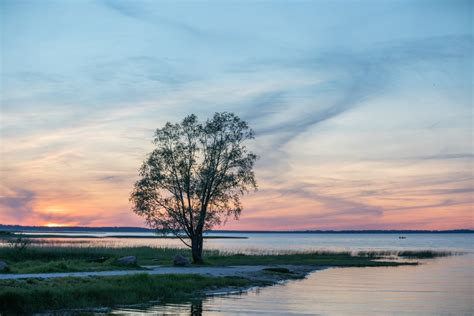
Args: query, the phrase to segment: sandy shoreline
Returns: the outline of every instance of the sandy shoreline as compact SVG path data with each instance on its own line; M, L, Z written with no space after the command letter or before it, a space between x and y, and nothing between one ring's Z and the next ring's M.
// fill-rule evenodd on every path
M152 275L181 274L195 274L218 277L221 276L237 276L252 279L260 278L264 280L263 276L269 277L270 273L263 269L277 267L289 269L292 273L288 274L282 273L278 273L278 275L294 277L301 277L312 271L323 269L326 267L287 265L243 265L241 266L209 267L174 267L148 266L146 270L120 270L104 271L82 272L41 273L23 274L0 274L0 280L9 280L35 278L47 279L51 278L74 277L90 277L99 276L103 277L112 276L120 276L146 273ZM277 275L275 272L270 275Z

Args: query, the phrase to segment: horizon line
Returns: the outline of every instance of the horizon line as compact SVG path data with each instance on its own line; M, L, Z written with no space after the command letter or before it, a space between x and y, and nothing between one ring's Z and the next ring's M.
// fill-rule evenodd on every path
M209 232L232 232L237 233L241 232L248 233L309 233L313 232L332 233L347 233L351 232L355 233L362 232L360 233L375 232L394 232L392 233L401 232L407 233L414 232L429 232L433 233L454 232L470 232L474 233L474 228L461 228L459 229L433 230L427 229L346 229L342 230L328 229L323 230L321 229L287 230L227 230L223 229L209 230ZM61 231L73 229L74 230L84 230L88 229L90 230L105 231L106 229L136 231L156 231L155 229L146 227L126 226L40 226L13 224L0 224L0 230L17 228L29 230L41 229L48 230Z

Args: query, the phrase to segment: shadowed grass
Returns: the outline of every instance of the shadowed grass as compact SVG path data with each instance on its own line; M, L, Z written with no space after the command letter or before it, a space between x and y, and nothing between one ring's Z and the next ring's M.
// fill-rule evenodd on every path
M322 252L312 252L314 253L309 253L270 255L250 255L240 254L221 256L210 256L206 258L206 264L211 265L301 265L320 266L355 267L384 266L396 266L410 264L418 264L416 263L399 262L389 261L373 261L374 258L366 256L353 255L350 253L340 252L342 253Z
M398 256L402 258L426 259L429 259L439 257L445 257L457 254L449 251L432 251L426 250L424 251L401 251L397 253Z
M89 262L84 260L72 259L60 259L58 260L49 261L37 260L28 260L12 263L9 268L9 273L42 273L65 272L74 272L97 271L121 270L134 269L132 270L142 269L139 265L121 265L115 262L115 259L109 259L102 263L94 262Z
M116 259L124 256L133 255L143 259L143 262L151 262L158 263L152 260L156 257L156 252L147 247L127 248L86 247L53 247L31 246L20 251L16 249L8 247L0 247L0 260L6 261L9 265L9 273L32 273L65 272L99 271L129 269L136 269L140 266L126 266L117 264ZM169 256L167 262L171 256L171 252L166 250L159 253L163 254L165 253ZM94 260L103 257L107 260L103 262L95 262Z
M254 285L262 285L264 283L236 277L213 277L194 275L155 275L140 274L131 276L109 277L79 278L34 279L20 280L0 280L0 311L12 313L29 313L48 310L109 306L117 304L130 304L155 300L184 299L197 296L207 289L215 288L242 287Z
M10 247L0 247L0 258L17 261L26 260L49 260L72 259L77 259L90 260L101 257L117 258L125 256L133 255L152 262L155 258L159 261L168 261L177 253L182 253L186 255L190 255L190 250L186 249L142 247L105 247L83 246L43 246L32 245L20 252ZM213 254L215 251L206 251L206 254Z
M403 250L401 251L380 251L358 252L359 255L377 259L390 257L394 257L410 259L431 259L441 257L445 257L449 256L463 254L450 251L436 250Z
M10 247L0 247L0 260L6 261L10 267L9 273L73 272L100 271L124 269L136 269L140 266L121 266L116 263L117 258L133 255L137 257L139 265L161 265L168 266L172 264L172 258L178 253L190 258L191 254L190 249L139 247L104 247L44 246L32 245L20 251ZM454 253L443 251L432 251L428 250L395 252L391 251L377 251L353 253L349 252L316 251L306 252L294 252L290 251L273 253L268 251L260 253L242 254L213 250L204 251L205 265L210 266L243 265L277 265L281 264L325 266L394 266L407 263L380 260L387 257L396 257L404 259L425 259L452 255ZM101 257L105 258L104 262L94 262Z

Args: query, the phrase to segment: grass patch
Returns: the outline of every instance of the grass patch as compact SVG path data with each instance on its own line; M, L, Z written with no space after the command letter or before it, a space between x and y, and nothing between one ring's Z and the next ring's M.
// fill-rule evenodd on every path
M33 244L21 250L10 247L0 247L0 260L6 261L9 265L11 273L76 272L99 271L126 269L135 269L145 265L154 265L171 266L173 257L177 254L181 254L191 259L191 253L189 249L141 247L124 247L118 248L112 247L66 246L45 246ZM223 252L215 250L206 250L204 254L205 266L252 265L304 265L350 267L389 266L395 266L408 263L382 260L387 257L396 257L404 259L426 259L454 255L450 252L425 250L419 251L382 251L362 252L355 254L348 252L334 252L324 251L271 253L267 252L259 254L243 254ZM137 256L139 266L129 266L117 265L116 260L125 256Z
M418 264L416 263L412 263L388 261L373 261L377 258L363 255L353 255L348 252L311 252L309 253L279 254L275 255L250 255L242 254L226 255L210 256L206 258L207 264L212 265L299 265L322 266L349 267L391 266L396 266L410 264Z
M129 266L119 265L115 262L118 258L132 255L137 257L139 265L171 265L173 256L179 253L189 257L191 252L186 249L157 248L145 247L127 247L119 248L97 247L65 247L43 246L32 245L27 248L20 251L11 247L0 247L0 260L6 261L10 267L10 273L76 272L117 270L128 269L136 269L140 266ZM208 252L209 256L214 252Z
M134 269L132 270L143 269L138 266L121 265L115 262L115 259L109 259L102 263L89 262L85 260L71 259L60 259L58 260L49 261L37 260L27 260L12 263L9 268L10 269L9 273L43 273L66 272L80 272L122 270Z
M194 275L154 275L140 274L136 275L113 277L73 278L10 280L0 280L0 311L14 313L29 313L50 310L112 306L119 304L131 304L153 300L161 300L184 299L198 296L207 289L230 287L245 287L253 285L259 285L258 282L236 277L213 277Z
M402 258L424 259L428 259L440 257L445 257L450 256L455 254L453 252L445 251L435 251L425 250L423 251L402 251L397 253L398 256Z
M360 252L359 255L364 256L375 259L378 259L386 257L394 257L410 259L431 259L440 257L444 257L459 254L451 251L433 250L404 250L402 251L380 251Z

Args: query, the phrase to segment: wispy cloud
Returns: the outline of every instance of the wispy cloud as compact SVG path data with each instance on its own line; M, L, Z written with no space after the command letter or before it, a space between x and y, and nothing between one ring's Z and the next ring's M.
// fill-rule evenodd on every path
M2 14L3 57L0 129L1 178L6 192L0 200L0 221L66 221L84 224L142 222L129 212L128 195L141 161L150 149L153 130L168 121L177 121L189 113L197 113L202 120L218 111L233 111L248 121L258 136L250 146L261 157L256 169L261 191L245 199L248 210L237 228L256 227L266 224L280 228L394 227L423 225L423 218L433 223L432 227L459 226L468 215L472 192L472 71L473 33L468 27L473 23L465 2L445 3L358 3L349 7L320 2L239 4L133 1L105 1L82 3L53 2L20 4L6 0ZM62 211L48 212L51 207Z
M208 35L198 28L198 27L159 15L159 7L149 5L145 2L137 2L118 0L120 1L103 0L104 5L113 10L125 16L138 20L138 21L166 27L194 37L199 37L201 38Z
M36 197L35 192L23 189L17 189L16 191L12 192L8 195L5 195L8 193L2 193L2 196L0 196L0 205L2 209L2 215L11 220L12 219L20 222L25 219L30 217L33 212L33 203Z
M329 75L330 80L319 85L314 85L309 92L312 100L300 111L299 115L285 122L257 130L260 135L279 133L287 135L287 141L304 131L309 127L322 123L356 107L363 102L380 95L397 83L397 74L401 68L413 66L422 61L426 63L436 63L443 60L449 60L457 62L461 59L469 58L474 46L472 36L447 36L413 41L402 41L395 43L381 43L370 50L349 52L328 52L318 57L311 57L294 60L256 61L252 62L256 66L249 66L255 71L264 71L270 68L280 67L292 69L296 68L319 72L324 71ZM282 90L263 94L252 100L244 100L252 110L246 116L257 122L262 119L271 120L271 116L280 111L291 112L293 107L299 100L289 100L284 96L289 95L288 91ZM328 94L335 94L339 96L334 101L324 102ZM435 71L443 72L453 66L449 65Z

